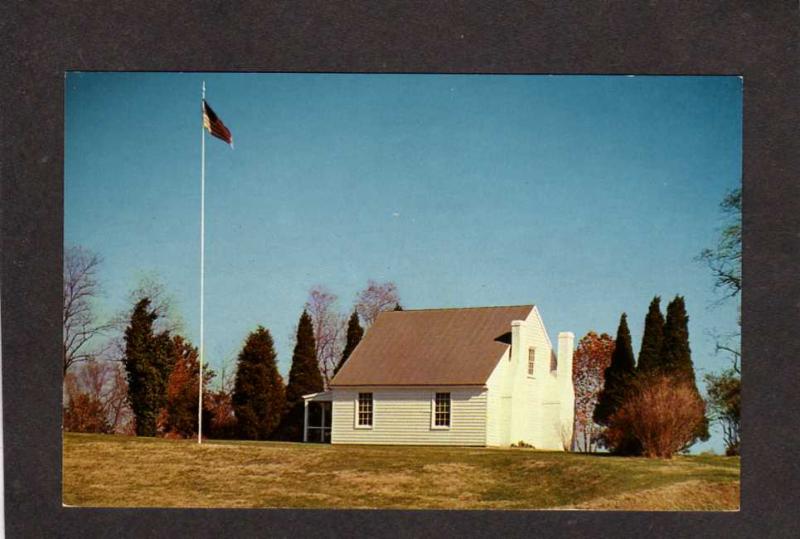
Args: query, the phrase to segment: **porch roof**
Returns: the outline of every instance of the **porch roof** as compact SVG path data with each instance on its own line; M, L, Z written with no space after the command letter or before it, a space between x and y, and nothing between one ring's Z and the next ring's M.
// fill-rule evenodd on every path
M332 391L324 391L323 392L311 393L312 394L303 395L302 397L305 402L332 401Z

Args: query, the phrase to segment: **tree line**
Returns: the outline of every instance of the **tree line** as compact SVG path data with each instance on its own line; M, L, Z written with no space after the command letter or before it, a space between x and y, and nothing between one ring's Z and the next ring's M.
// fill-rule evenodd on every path
M683 296L677 296L668 304L666 320L660 309L660 299L657 295L651 302L644 323L644 330L638 360L634 356L626 313L622 313L615 338L590 332L579 342L573 365L576 394L576 422L574 446L579 450L589 452L601 445L618 454L668 457L700 440L707 440L709 436L704 402L697 387L689 342L688 317Z
M94 304L100 292L98 274L101 258L82 247L73 247L65 251L63 328L64 428L71 431L188 437L197 433L197 410L200 373L197 349L182 334L182 324L165 289L156 279L146 277L130 295L130 310L99 322ZM677 296L668 304L665 318L657 295L649 305L637 363L634 356L625 312L621 315L616 337L590 332L580 340L572 363L575 392L575 424L572 448L581 451L594 451L599 445L619 454L668 456L708 437L709 419L721 425L727 454L738 454L740 445L741 376L738 334L717 337L717 350L730 355L730 366L718 373L706 373L707 399L703 401L697 388L689 344L688 318L683 297ZM339 311L337 296L323 286L312 287L297 324L291 366L286 384L278 370L273 338L267 328L259 326L249 333L238 355L234 374L223 367L219 375L203 365L203 430L209 437L226 438L299 440L302 436L303 395L326 389L380 312L393 309L402 310L395 284L370 281L356 297L349 316ZM726 220L717 245L697 257L711 269L717 287L724 292L722 301L738 300L741 289L741 189L730 191L721 204Z
M99 257L81 247L73 247L65 252L64 311L64 429L71 431L189 438L197 434L200 373L198 349L182 334L182 324L164 287L155 278L147 277L130 293L131 309L104 322L98 322L95 303L100 291L98 281ZM355 348L366 330L382 310L401 309L396 285L390 282L380 283L371 280L356 298L349 318L337 312L336 296L320 285L313 287L299 319L294 337L295 343L287 384L279 372L273 339L267 327L259 326L249 333L236 359L235 371L229 374L223 366L220 377L204 363L202 413L203 431L209 438L220 438L302 440L303 395L324 390ZM219 381L213 389L208 386L215 378Z
M303 396L325 390L336 372L342 367L380 312L388 310L402 310L396 285L390 282L380 283L370 280L365 288L357 296L352 314L346 319L336 309L336 296L321 286L313 287L298 321L291 364L286 385L278 369L273 339L268 329L260 326L249 334L237 359L237 366L231 400L233 432L225 433L243 439L259 440L274 439L300 442L303 437L304 407Z
M575 391L575 421L572 445L574 450L591 452L602 446L618 454L630 455L669 456L709 437L709 421L715 421L722 429L726 455L738 455L740 446L741 378L738 335L717 338L717 350L729 353L731 366L719 373L705 373L707 397L703 400L697 387L689 343L688 322L684 298L677 295L667 306L666 319L661 311L660 298L656 295L649 305L637 362L634 357L626 313L621 315L616 337L591 331L580 340L574 355L573 376ZM726 220L716 248L702 250L697 259L708 264L715 278L715 285L724 291L723 300L738 299L741 289L741 189L729 191L721 204Z

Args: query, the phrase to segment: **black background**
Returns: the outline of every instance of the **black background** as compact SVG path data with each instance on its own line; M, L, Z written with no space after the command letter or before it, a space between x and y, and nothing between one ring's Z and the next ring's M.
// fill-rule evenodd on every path
M6 531L12 537L221 536L455 536L459 535L593 537L798 537L798 410L800 306L800 205L798 83L800 1L792 1L468 2L168 2L94 1L5 1L0 7L2 62L0 161L2 217L2 319ZM637 513L516 511L212 510L108 510L61 507L60 359L63 202L63 106L65 70L166 71L296 71L605 74L728 74L744 76L744 263L743 320L744 386L742 511L729 513Z

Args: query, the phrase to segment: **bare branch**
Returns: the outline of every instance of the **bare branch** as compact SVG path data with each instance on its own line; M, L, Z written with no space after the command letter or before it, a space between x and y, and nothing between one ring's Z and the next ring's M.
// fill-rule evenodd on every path
M696 259L706 263L715 279L715 287L724 291L722 300L737 296L741 292L742 284L742 273L741 269L742 253L742 237L741 214L742 193L740 188L730 191L720 205L721 209L726 220L726 224L722 227L716 246L703 250Z
M154 272L141 274L136 286L128 293L128 308L119 312L112 318L110 325L120 334L124 333L124 329L128 325L133 307L141 300L145 298L150 300L151 307L157 316L153 330L160 333L166 331L172 334L181 333L185 326L176 306L175 297L168 293L166 287L160 277ZM120 353L124 348L124 344L117 342Z
M337 296L321 285L316 285L310 290L308 299L305 306L306 310L311 318L314 332L318 363L326 388L333 376L335 367L339 360L344 347L344 339L347 320L345 316L338 312L337 303Z
M99 323L96 318L92 304L101 292L97 272L101 262L99 256L80 246L74 246L65 250L64 266L63 340L63 372L66 373L70 366L75 363L90 360L94 355L90 344L109 329L109 324Z
M366 328L370 327L374 322L380 312L395 309L399 303L399 297L396 285L392 282L379 283L373 280L369 280L366 288L359 293L356 300L356 310Z

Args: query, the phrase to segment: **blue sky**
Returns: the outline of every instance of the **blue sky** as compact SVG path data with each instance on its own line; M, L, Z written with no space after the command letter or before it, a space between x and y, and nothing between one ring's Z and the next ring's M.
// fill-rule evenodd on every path
M197 342L199 323L200 88L205 79L208 101L234 134L235 151L210 136L206 141L206 355L213 367L234 359L248 332L260 323L272 331L282 372L288 372L294 328L310 288L321 283L339 296L342 312L350 311L356 293L371 279L395 281L406 308L538 304L551 338L568 329L579 338L590 330L615 332L621 311L627 312L637 353L648 302L656 293L667 301L677 293L686 296L694 363L698 372L723 368L726 358L714 355L714 340L708 332L735 330L736 304L716 306L711 273L693 259L703 247L713 245L722 221L717 207L727 190L740 185L742 80L737 77L653 77L295 74L70 73L66 80L65 186L65 243L85 246L103 256L101 310L107 314L124 308L127 294L143 273L157 273L175 298L189 338ZM717 436L706 447L723 447Z

